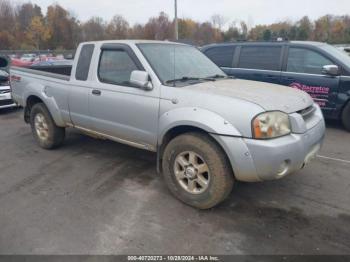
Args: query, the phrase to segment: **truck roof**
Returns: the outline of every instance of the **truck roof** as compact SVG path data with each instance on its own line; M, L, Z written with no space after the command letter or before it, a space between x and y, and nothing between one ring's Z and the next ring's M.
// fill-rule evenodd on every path
M276 45L285 43L292 44L302 45L311 46L318 46L326 44L322 42L308 41L238 41L236 42L232 42L216 43L203 46L202 49L207 49L211 47L218 46L222 45L221 46L240 45L254 45L258 44L259 45L272 45L276 44Z
M170 41L166 41L148 40L105 40L103 41L96 41L84 42L83 44L122 44L143 44L147 43L160 44L170 44L187 45L183 43L174 42Z
M290 43L295 44L311 45L316 46L324 45L325 44L324 42L308 41L290 41Z

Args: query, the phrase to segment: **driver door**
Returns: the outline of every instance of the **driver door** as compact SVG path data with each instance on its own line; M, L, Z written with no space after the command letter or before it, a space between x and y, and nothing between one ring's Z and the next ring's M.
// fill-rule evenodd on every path
M127 45L121 44L106 44L102 46L97 72L98 76L98 83L92 90L90 94L89 104L93 130L112 137L112 138L121 142L145 149L154 150L157 144L157 133L159 106L159 88L148 91L134 86L129 82L132 71L137 70L145 70L131 48Z
M282 72L282 84L305 91L313 98L315 102L319 104L324 111L333 110L336 106L340 76L333 76L327 75L322 72L323 66L328 65L333 65L334 62L319 52L307 48L299 47L289 47L288 58L285 72Z

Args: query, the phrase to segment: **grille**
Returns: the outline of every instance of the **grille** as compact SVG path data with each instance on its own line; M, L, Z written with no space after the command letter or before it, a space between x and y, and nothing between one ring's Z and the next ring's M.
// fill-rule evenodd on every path
M8 100L0 100L0 106L4 106L13 104L15 102L11 99L6 99Z

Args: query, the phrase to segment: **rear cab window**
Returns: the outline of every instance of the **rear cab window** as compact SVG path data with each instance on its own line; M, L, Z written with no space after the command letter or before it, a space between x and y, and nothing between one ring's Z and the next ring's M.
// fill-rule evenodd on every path
M236 48L235 46L219 46L215 47L212 47L206 50L205 53L214 63L220 67L226 67L231 68L233 63L233 59Z
M239 60L238 64L238 68L249 69L266 70L277 71L281 71L282 55L282 46L242 46L241 48Z

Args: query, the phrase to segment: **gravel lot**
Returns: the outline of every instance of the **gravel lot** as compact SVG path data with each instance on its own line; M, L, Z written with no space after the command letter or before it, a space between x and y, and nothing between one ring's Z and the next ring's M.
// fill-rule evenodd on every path
M335 123L329 123L325 144L320 157L304 170L283 180L258 184L236 183L234 191L226 202L214 209L207 211L200 211L184 205L171 196L161 178L156 172L155 155L112 142L96 140L73 131L68 132L65 146L55 151L44 151L34 143L29 126L24 124L21 110L2 110L0 117L0 254L204 254L350 254L350 135Z

